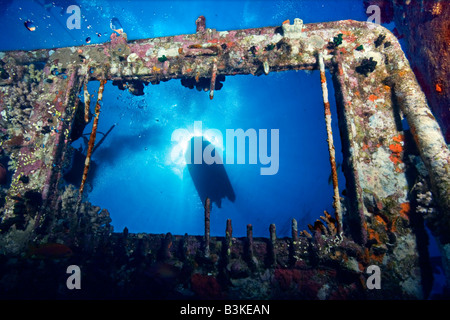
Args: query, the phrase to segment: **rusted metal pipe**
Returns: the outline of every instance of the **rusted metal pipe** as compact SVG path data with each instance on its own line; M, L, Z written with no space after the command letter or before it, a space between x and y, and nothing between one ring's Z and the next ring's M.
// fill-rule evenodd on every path
M227 219L226 224L226 228L225 245L224 243L225 251L225 261L227 264L229 260L231 255L232 237L232 228L231 219Z
M86 80L84 83L83 89L84 93L85 115L84 113L85 118L85 122L88 123L89 121L90 102L90 95L88 91L87 84L88 81Z
M297 220L294 217L292 220L291 230L291 234L292 236L291 243L289 249L289 256L291 265L295 265L297 263L298 257L298 253L297 253L299 245L299 237Z
M269 265L274 266L276 263L276 228L275 224L270 224L269 228L270 238L269 237L270 243L268 252L269 256Z
M448 236L450 233L450 152L438 123L432 113L427 103L426 97L421 89L411 68L404 68L410 64L405 56L401 55L398 59L394 60L394 69L392 75L391 81L393 85L393 92L396 98L400 108L406 118L412 134L419 150L421 158L429 174L433 196L434 200L438 207L440 220L439 227L430 226L431 231L435 235L442 258L447 285L450 286L450 237Z
M232 228L231 219L227 219L226 226L226 235L227 243L231 248L232 232Z
M404 68L403 65L409 65L408 60L403 56L394 62L396 69L392 78L394 93L401 109L407 120L423 161L428 171L432 185L432 190L439 208L446 217L447 222L450 218L450 152L442 133L440 127L427 104L426 98L418 83L414 74L410 68ZM450 224L446 231L450 232Z
M82 179L79 191L79 200L80 202L83 193L86 180L90 165L91 158L92 152L94 148L98 123L100 112L101 107L100 103L103 97L104 86L107 80L101 80L95 109L95 117L93 123L93 125L88 144L88 148L85 163Z
M210 100L212 100L214 96L215 85L216 81L217 73L217 59L214 59L213 62L212 73L210 87L210 92L209 97L210 95Z
M326 78L325 71L325 66L324 62L323 53L320 52L318 55L318 59L320 72L321 85L322 89L324 106L327 135L328 148L329 152L329 158L331 166L332 179L334 196L333 206L335 210L338 232L342 229L342 211L341 207L339 191L337 170L335 156L335 150L332 131L331 122L331 113L330 104L328 98L328 91Z
M248 257L250 262L252 262L253 258L253 229L251 224L248 224L247 227L247 237L248 253Z
M297 242L298 240L298 226L297 222L295 218L293 218L292 221L292 225L291 230L292 238L293 242Z
M206 18L202 15L203 16L199 16L196 21L196 31L197 33L201 33L205 31L206 27Z
M172 253L170 252L173 242L173 238L171 233L169 232L168 232L163 240L161 244L160 253L160 259L163 261L167 260L172 258Z
M270 224L269 230L270 234L270 239L272 243L275 243L276 239L276 225L274 224Z
M210 199L206 197L204 209L205 209L205 256L208 257L209 257L210 251L210 212L211 206Z

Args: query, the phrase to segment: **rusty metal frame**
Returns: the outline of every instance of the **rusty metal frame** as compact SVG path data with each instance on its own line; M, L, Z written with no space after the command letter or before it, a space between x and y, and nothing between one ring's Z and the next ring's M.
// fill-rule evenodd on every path
M350 20L324 23L304 24L300 19L275 27L227 31L218 31L205 27L205 19L198 18L196 34L128 41L125 33L113 34L110 42L103 44L45 50L0 52L4 72L9 76L0 80L0 103L2 111L11 108L8 98L15 96L14 88L30 70L30 66L37 63L45 64L37 88L39 95L33 103L33 111L26 121L26 135L11 127L5 129L11 138L21 135L21 142L16 144L4 142L2 147L13 160L14 173L2 212L2 223L14 217L17 200L29 190L38 190L42 196L43 203L37 216L28 221L30 226L28 240L32 239L35 231L61 200L58 184L61 177L61 168L66 156L68 140L80 91L90 80L140 82L156 84L172 79L210 79L210 99L214 97L216 77L243 74L258 75L291 70L321 70L324 96L325 116L329 117L326 85L323 75L326 67L332 72L338 107L340 131L344 141L345 169L348 193L346 210L342 209L337 182L333 178L335 218L327 213L322 217L326 224L318 221L311 228L312 236L306 231L301 233L301 239L293 235L296 261L302 260L299 243L305 244L311 238L319 243L322 236L338 245L353 243L359 247L358 261L361 265L382 264L388 271L388 279L395 282L396 290L406 297L421 298L423 294L421 269L416 236L412 221L417 212L413 199L414 189L406 174L409 165L405 161L408 152L404 129L399 127L395 117L405 117L430 179L434 199L445 226L435 231L442 248L444 261L449 261L449 245L442 235L450 229L450 154L439 127L428 106L424 95L395 36L385 28L375 24ZM270 242L273 247L273 263L277 265L275 251L288 249L275 234L275 226L270 227ZM42 126L51 120L55 128L50 134L41 134ZM329 138L330 159L333 169L334 147ZM255 242L249 225L248 231L250 243ZM211 239L207 233L207 256ZM64 70L63 76L55 74L54 70ZM25 184L21 179L24 175L29 181ZM232 246L230 233L228 245ZM293 221L293 231L297 228Z

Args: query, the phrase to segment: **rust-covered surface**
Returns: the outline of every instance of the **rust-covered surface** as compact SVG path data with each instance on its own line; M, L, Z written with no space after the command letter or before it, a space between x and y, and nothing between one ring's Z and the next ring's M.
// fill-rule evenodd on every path
M50 263L55 271L58 264L77 264L91 271L92 291L86 290L81 293L90 298L103 290L112 296L162 297L161 292L169 297L266 298L342 299L351 298L391 298L422 299L429 293L431 283L424 229L424 213L439 223L429 225L441 245L444 263L450 258L450 207L450 154L438 124L429 109L424 95L395 36L379 25L351 20L304 25L300 19L274 27L241 30L221 31L205 28L205 19L198 18L196 34L140 40L129 42L125 33L114 34L106 44L25 52L1 52L2 76L0 83L1 139L2 157L8 160L10 183L4 184L0 242L2 259L15 258L3 267L5 276L1 281L16 279L18 285L2 291L18 295L28 276L26 269L17 277L17 267L26 264L32 269L39 265L27 249L30 245L61 244L71 249L70 254ZM227 224L224 238L209 237L205 218L206 237L117 233L112 233L108 212L85 202L78 203L79 190L69 187L61 191L58 187L72 130L86 121L79 93L88 80L127 82L130 91L138 94L144 84L177 79L193 84L208 80L211 98L220 99L220 92L214 93L215 84L219 77L241 74L258 75L281 71L319 69L318 55L333 75L338 110L340 132L343 142L347 195L338 202L342 217L327 213L299 234L294 221L292 239L277 239L275 225L268 226L268 239L254 239L249 225L247 238L232 238L231 220ZM376 264L382 271L383 290L369 290L366 286L367 268ZM47 269L38 270L38 274L45 278ZM418 170L418 164L423 163L426 170ZM402 128L406 121L411 129ZM79 108L82 116L75 117Z
M392 17L398 29L398 37L404 39L405 43L407 56L410 60L412 68L426 96L431 109L436 116L443 129L445 138L449 144L450 140L450 114L449 110L450 98L450 52L449 48L450 40L450 7L448 1L436 0L430 0L426 1L392 1Z

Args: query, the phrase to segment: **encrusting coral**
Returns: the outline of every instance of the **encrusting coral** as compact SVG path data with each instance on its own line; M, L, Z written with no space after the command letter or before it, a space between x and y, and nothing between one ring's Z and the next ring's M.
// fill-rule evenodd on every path
M5 112L2 116L2 121L7 121L11 122L12 127L20 126L22 128L29 125L28 121L33 109L33 104L39 96L38 86L42 78L43 74L42 70L37 70L33 63L24 67L24 74L21 81L16 82L16 86L11 86L6 96L7 98L5 102Z

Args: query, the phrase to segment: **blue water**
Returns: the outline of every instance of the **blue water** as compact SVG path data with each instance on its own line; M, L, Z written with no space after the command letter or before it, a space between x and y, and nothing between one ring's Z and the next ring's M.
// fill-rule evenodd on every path
M214 204L211 216L211 234L223 235L226 219L232 219L234 234L245 235L247 223L253 224L255 235L267 236L269 224L276 223L279 235L289 235L290 221L294 216L305 227L321 215L325 209L332 213L332 188L328 181L330 172L319 73L289 72L259 77L245 76L227 77L222 90L216 92L214 100L210 101L208 93L183 88L178 79L155 86L150 85L145 88L145 95L141 97L132 96L128 91L120 91L110 83L106 84L102 110L99 120L99 132L106 132L112 125L116 125L92 158L99 165L89 197L90 201L110 211L116 229L121 230L126 226L130 231L160 233L164 232L198 234L203 234L203 205L186 166L172 162L171 153L177 143L171 141L172 132L181 127L193 132L194 121L202 121L203 133L208 129L219 129L225 137L226 129L279 129L279 171L273 175L260 175L261 163L249 164L248 157L244 164L224 164L236 197L234 202L224 198L221 208ZM342 160L336 120L334 126L338 162ZM88 89L92 94L98 87L98 82L90 82ZM84 132L90 133L90 126ZM306 89L308 94L299 92Z

